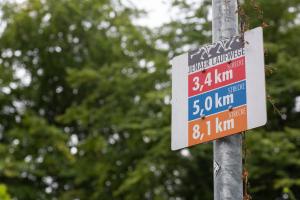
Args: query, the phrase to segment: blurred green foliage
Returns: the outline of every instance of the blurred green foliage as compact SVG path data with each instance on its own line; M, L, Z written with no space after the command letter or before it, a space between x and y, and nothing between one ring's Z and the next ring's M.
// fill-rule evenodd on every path
M11 200L11 199L8 193L7 194L7 189L5 185L1 184L0 185L0 199L3 200Z
M1 199L9 199L8 192L12 198L21 200L52 199L66 200L77 199L85 200L112 199L138 200L143 199L202 199L213 199L212 164L212 147L210 143L175 152L170 151L171 84L169 59L176 55L211 41L210 0L205 0L196 4L181 0L174 0L172 5L180 10L181 18L155 29L138 26L133 24L134 19L139 17L142 12L124 5L118 0L28 0L21 4L1 2L3 32L0 37L0 179L0 195ZM300 113L295 111L295 98L300 95L300 33L299 18L300 0L281 1L256 0L264 12L264 20L271 26L265 30L266 63L273 73L267 78L268 94L278 110L275 112L271 103L267 104L269 120L266 127L251 131L247 135L248 158L246 167L249 171L250 185L249 189L254 199L300 199L300 155L298 151L300 144ZM254 5L247 1L243 6L249 18L251 27L262 25L262 19L258 18Z

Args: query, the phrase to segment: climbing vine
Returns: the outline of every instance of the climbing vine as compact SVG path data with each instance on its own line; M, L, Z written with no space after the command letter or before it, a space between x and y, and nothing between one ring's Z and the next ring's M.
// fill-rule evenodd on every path
M243 180L243 200L251 200L252 198L248 192L249 186L249 172L247 168L247 154L248 148L247 150L246 135L246 131L242 133L242 142L243 150L242 154L243 154L242 160L243 168L242 176ZM237 0L237 12L239 19L239 30L241 34L241 38L245 46L246 43L248 42L244 40L244 35L247 30L250 30L250 19L245 10L243 6L239 0ZM263 14L263 10L257 2L256 0L249 0L250 2L251 7L254 11L257 17L257 18L261 24L260 27L265 28L269 27L268 23L265 22ZM275 110L280 113L270 95L268 95L268 100L272 105L274 109ZM274 70L270 67L266 67L266 74L272 74ZM265 55L267 54L267 50L265 48L264 51Z

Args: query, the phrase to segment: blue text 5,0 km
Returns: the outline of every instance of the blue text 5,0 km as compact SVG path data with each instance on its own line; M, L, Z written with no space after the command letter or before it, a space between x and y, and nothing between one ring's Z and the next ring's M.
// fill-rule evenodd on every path
M188 107L189 117L189 121L197 119L201 117L221 112L230 108L228 107L237 107L246 104L246 81L242 81L237 83L217 89L200 95L194 96L189 98Z

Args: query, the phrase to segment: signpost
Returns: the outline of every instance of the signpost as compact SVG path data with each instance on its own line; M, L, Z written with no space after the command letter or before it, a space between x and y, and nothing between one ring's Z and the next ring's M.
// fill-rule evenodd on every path
M210 44L176 57L172 61L172 146L172 150L175 150L210 141L264 125L267 121L266 108L265 80L264 65L263 38L262 28L256 28L245 33L243 40L239 35Z
M241 134L236 134L231 136L222 138L217 140L213 141L213 146L214 186L214 200L229 200L236 199L234 200L244 199L243 191L247 188L243 188L242 169L242 138ZM212 0L212 11L213 15L212 26L212 41L215 42L224 39L232 37L238 34L238 15L239 11L238 4L239 0ZM243 29L243 23L245 22L241 22L241 28Z

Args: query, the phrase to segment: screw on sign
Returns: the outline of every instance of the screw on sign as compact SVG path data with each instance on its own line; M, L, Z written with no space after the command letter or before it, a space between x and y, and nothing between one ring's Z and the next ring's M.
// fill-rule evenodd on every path
M206 142L264 125L267 119L266 112L265 84L262 29L256 28L244 34L245 39L249 43L244 43L240 36L237 36L214 43L176 57L172 61L172 149L175 150L197 144Z

